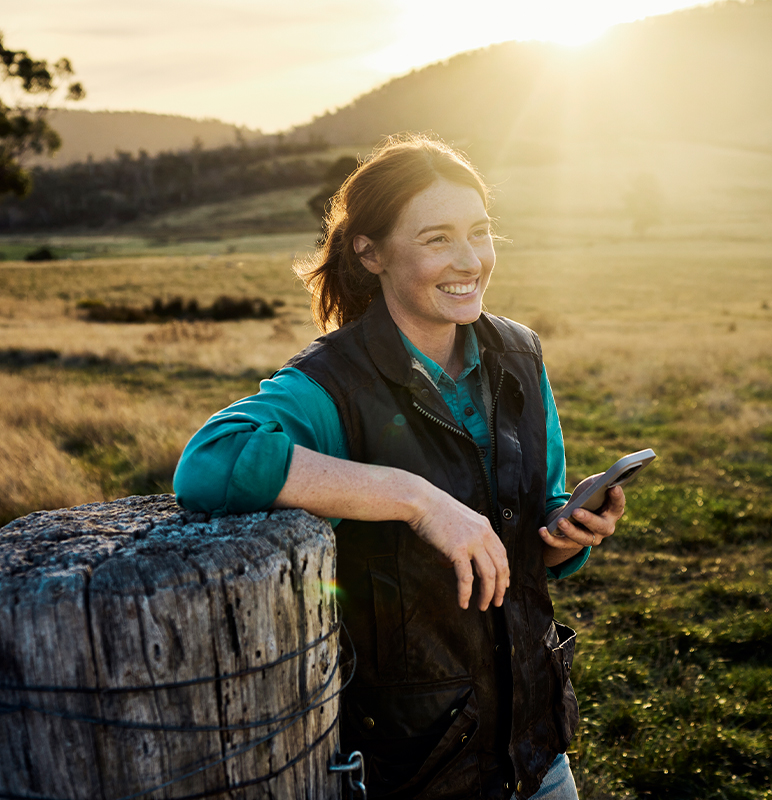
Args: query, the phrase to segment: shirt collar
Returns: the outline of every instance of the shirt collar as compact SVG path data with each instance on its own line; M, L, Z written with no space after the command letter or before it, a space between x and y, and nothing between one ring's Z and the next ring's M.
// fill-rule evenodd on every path
M411 359L412 366L427 376L435 386L439 386L441 382L449 381L453 384L453 379L434 361L423 353L399 330L399 334ZM460 381L467 377L474 369L480 366L479 346L476 334L472 325L465 325L465 337L464 346L463 369L456 381Z
M411 382L413 371L410 357L405 358L407 351L396 325L389 314L382 292L378 292L358 323L351 324L361 326L366 350L380 372L388 379L402 386L408 386ZM489 370L492 366L487 363L488 355L501 354L506 350L505 341L493 320L484 311L478 320L472 324L480 353L478 357L485 360ZM349 326L344 326L343 331Z

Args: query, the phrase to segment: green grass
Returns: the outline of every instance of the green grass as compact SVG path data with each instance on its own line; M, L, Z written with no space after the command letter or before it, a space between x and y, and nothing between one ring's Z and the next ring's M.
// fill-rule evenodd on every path
M582 573L552 590L559 616L576 625L581 637L572 677L580 702L581 727L570 751L581 781L582 798L766 798L772 796L768 778L772 760L772 710L768 701L772 667L772 619L768 572L772 569L772 545L768 536L744 547L704 549L699 555L634 551L607 543Z
M631 235L630 222L615 208L626 171L588 167L566 184L544 182L545 171L523 169L510 180L518 189L494 207L512 244L502 243L487 300L490 310L524 322L539 332L565 435L569 488L628 452L652 446L659 457L627 490L628 507L615 535L603 543L577 575L552 585L557 617L580 632L573 676L582 720L570 752L582 800L771 799L772 758L772 370L772 229L763 208L742 208L723 184L701 169L704 159L661 173L670 211L644 238ZM310 339L306 297L289 271L293 255L311 247L316 233L165 242L152 231L123 236L4 239L0 251L46 244L90 257L46 264L0 263L0 351L54 349L60 356L45 363L0 364L0 521L31 511L143 492L169 491L176 459L186 441L212 412L256 390L258 382ZM208 304L220 294L285 299L278 321L231 323L208 327L99 325L79 320L75 305L84 298L134 305L179 295ZM179 233L222 212L234 218L258 210L234 205L230 210L211 208L165 221ZM761 170L753 160L754 179L768 196L768 160ZM300 210L299 198L287 196L287 209ZM699 209L709 199L712 217Z
M581 726L570 751L583 798L723 798L741 800L772 797L769 776L772 765L772 612L772 442L769 435L767 391L744 379L761 365L769 375L769 361L736 364L730 410L738 430L727 424L726 411L710 401L716 391L713 381L698 382L683 373L650 383L648 392L631 404L624 389L608 387L602 370L585 370L583 380L556 387L573 483L583 475L600 471L625 451L651 445L660 458L626 489L628 506L616 534L597 549L582 572L552 587L557 617L579 629L577 657L572 677L580 703ZM759 413L768 423L744 425L738 418Z

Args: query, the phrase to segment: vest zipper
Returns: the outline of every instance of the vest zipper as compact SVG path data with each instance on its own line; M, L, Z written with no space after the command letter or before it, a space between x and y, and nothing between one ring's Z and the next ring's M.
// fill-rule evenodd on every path
M488 425L491 439L492 471L496 470L497 443L494 426L494 414L500 392L503 384L504 376L503 370L499 369L499 378L495 393L492 398L490 414Z
M428 411L417 403L415 399L412 400L413 405L419 412L430 420L464 439L472 444L475 448L485 481L488 503L492 513L493 529L501 539L501 530L499 524L497 511L494 506L491 484L488 475L482 450L471 436L466 432L461 429L450 424ZM495 440L492 435L492 455L495 456L494 444ZM491 417L495 406L495 399L492 403ZM501 381L495 395L498 397ZM494 464L492 460L492 469Z

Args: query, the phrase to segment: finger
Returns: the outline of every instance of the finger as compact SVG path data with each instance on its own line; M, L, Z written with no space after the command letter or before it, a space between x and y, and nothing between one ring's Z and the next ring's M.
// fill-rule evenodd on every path
M562 550L574 550L586 546L586 532L574 526L568 525L569 533L557 535L554 533L551 534L547 528L543 527L539 529L539 533L546 544L554 548Z
M486 611L494 595L496 587L497 575L497 571L494 563L487 551L483 550L472 556L474 569L479 578L478 607L481 611Z
M613 533L613 524L610 525L598 515L579 508L570 519L561 520L560 529L563 536L563 541L567 543L568 547L575 546L587 547L596 545L602 540L603 536Z
M510 582L510 571L506 548L503 543L495 533L491 530L485 538L485 545L487 553L490 558L494 568L495 572L494 580L495 586L492 598L493 604L498 607L502 604L505 594Z
M599 515L590 513L585 516L581 516L580 521L585 531L589 533L591 537L594 535L602 539L613 535L615 531L615 525L619 518L609 512ZM596 540L595 544L599 543Z
M510 584L510 574L509 565L506 556L506 552L502 546L503 553L499 555L498 559L493 562L496 564L496 571L495 590L493 598L493 604L497 607L501 606L505 597L506 591Z
M589 534L605 535L613 529L613 522L605 518L603 515L591 512L584 509L578 509L573 513L574 518L584 529L582 532L586 534L589 530ZM573 526L580 530L578 526Z
M453 560L453 565L457 580L459 606L463 609L467 609L470 601L474 579L471 563L466 555Z
M557 531L565 544L569 547L577 545L586 546L588 542L588 527L586 527L587 521L591 523L598 519L596 515L583 509L577 509L570 518L564 518L559 521ZM589 535L591 536L594 531L590 531Z
M615 486L607 492L606 499L606 507L604 510L604 514L608 513L614 520L618 520L624 513L626 502L624 492L621 486Z

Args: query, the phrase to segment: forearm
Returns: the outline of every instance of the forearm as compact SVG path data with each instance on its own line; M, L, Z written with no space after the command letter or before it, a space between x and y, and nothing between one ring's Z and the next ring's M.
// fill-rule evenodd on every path
M565 562L574 557L586 548L581 545L574 547L563 549L556 548L545 543L543 555L544 563L546 567L555 567Z
M274 507L299 507L319 516L365 521L405 521L421 539L436 549L445 560L454 567L458 583L458 603L463 608L467 608L471 598L475 572L479 576L478 608L484 611L492 600L495 605L501 605L509 580L509 568L505 549L487 519L422 478L404 470L337 459L296 445L286 482L274 503Z
M428 504L429 495L436 489L421 477L400 469L360 463L327 456L296 445L285 484L273 503L277 508L297 507L319 516L367 521L398 520L414 524Z

